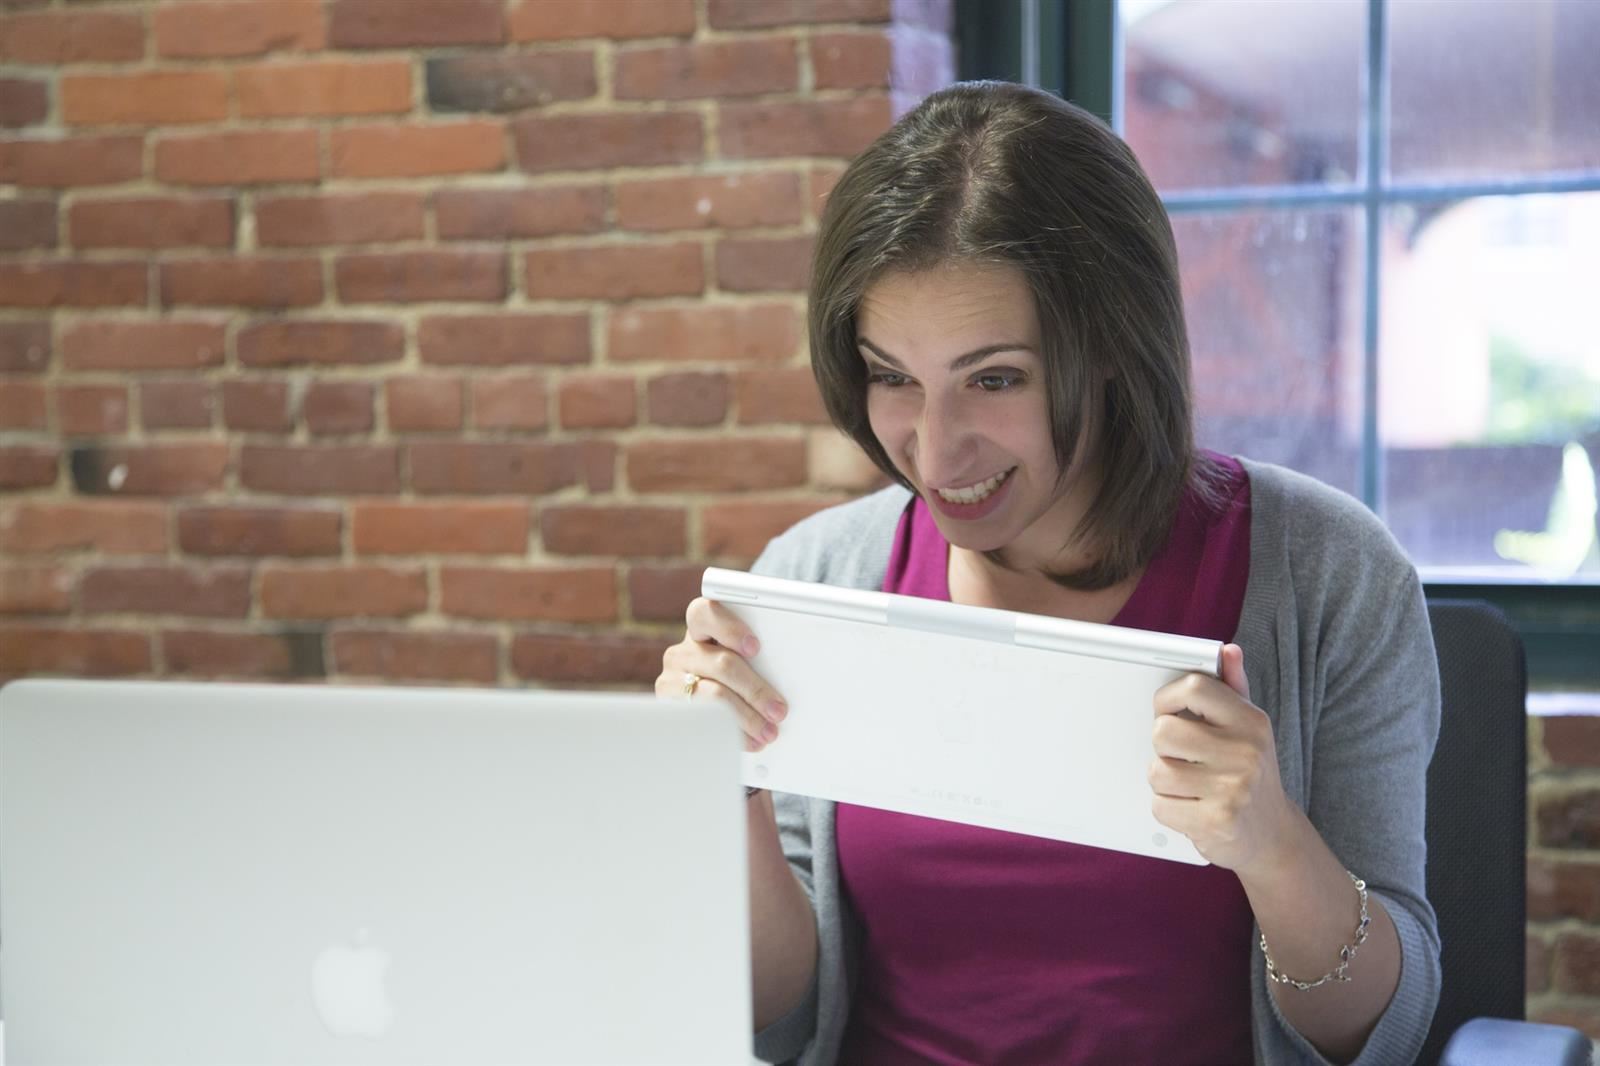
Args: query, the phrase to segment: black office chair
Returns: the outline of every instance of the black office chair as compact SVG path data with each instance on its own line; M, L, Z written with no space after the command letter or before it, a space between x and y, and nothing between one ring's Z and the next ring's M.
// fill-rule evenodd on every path
M1522 641L1503 614L1482 601L1432 600L1428 606L1439 664L1443 707L1438 744L1427 774L1427 892L1436 911L1441 941L1442 984L1439 1005L1419 1063L1446 1066L1486 1066L1513 1063L1523 1066L1590 1066L1591 1042L1575 1029L1525 1022L1526 672Z

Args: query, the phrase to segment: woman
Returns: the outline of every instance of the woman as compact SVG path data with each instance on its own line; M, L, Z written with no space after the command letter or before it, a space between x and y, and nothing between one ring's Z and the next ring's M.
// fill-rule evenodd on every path
M1126 146L1089 115L1046 94L1008 84L968 84L934 93L854 161L830 196L819 234L808 309L814 369L830 414L898 484L814 516L776 539L754 566L759 573L1225 640L1220 680L1192 674L1152 694L1151 802L1158 821L1190 837L1212 866L1196 867L793 796L756 795L748 801L758 1055L773 1061L876 1063L1410 1063L1422 1044L1438 995L1438 931L1424 894L1423 783L1439 721L1436 666L1418 577L1385 529L1357 502L1290 471L1194 449L1187 346L1172 234L1161 203ZM657 692L727 700L755 749L777 737L787 707L760 675L759 639L717 603L694 601L684 641L667 650Z

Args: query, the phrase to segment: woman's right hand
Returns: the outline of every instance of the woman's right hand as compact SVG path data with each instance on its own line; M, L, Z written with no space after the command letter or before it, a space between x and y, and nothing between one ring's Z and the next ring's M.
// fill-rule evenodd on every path
M700 679L693 687L692 697L710 696L724 700L735 711L746 740L746 751L758 751L777 737L778 725L788 712L782 698L747 662L759 653L759 642L750 629L722 604L702 597L693 600L686 610L686 637L663 653L663 669L655 683L655 693L663 698L685 698L688 678L693 674Z

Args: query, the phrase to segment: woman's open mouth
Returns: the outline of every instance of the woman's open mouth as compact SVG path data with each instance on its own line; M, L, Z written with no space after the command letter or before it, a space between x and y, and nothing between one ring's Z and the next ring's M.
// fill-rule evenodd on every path
M984 517L995 509L1007 494L1003 490L1009 485L1013 467L972 485L954 489L936 489L928 493L928 500L949 517L964 520L971 520Z

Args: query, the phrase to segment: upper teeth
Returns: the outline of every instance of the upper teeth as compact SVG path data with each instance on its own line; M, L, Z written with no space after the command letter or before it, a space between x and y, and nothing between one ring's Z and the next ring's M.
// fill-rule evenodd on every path
M969 504L978 502L986 498L996 490L1009 474L1010 470L999 473L982 482L961 489L940 489L936 490L941 497L951 502Z

